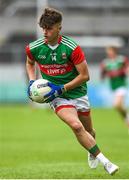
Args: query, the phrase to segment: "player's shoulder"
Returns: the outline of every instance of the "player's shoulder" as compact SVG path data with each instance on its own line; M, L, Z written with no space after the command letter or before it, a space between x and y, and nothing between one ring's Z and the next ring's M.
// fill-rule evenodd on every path
M62 40L66 40L65 41L75 44L76 46L77 44L71 37L67 36L62 36Z
M121 61L123 61L128 57L124 55L119 54L121 55L118 55L118 59Z
M33 49L39 47L44 44L45 44L45 38L43 37L41 38L40 38L34 41L29 43L30 50L31 49Z
M67 36L62 36L62 44L63 44L74 50L78 45L73 39Z

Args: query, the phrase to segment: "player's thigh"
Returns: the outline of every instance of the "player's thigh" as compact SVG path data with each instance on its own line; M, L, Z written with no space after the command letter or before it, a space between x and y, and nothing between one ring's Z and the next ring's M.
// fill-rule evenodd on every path
M117 89L116 90L114 93L114 106L117 107L122 107L124 103L124 99L125 99L127 93L127 89L125 87L121 87Z
M57 113L57 116L67 124L70 126L74 126L75 123L76 125L76 123L80 125L83 123L80 123L77 112L75 108L64 108L60 109Z
M115 107L119 107L123 106L124 100L124 96L122 95L118 95L120 96L115 96L114 99L114 103L113 103Z

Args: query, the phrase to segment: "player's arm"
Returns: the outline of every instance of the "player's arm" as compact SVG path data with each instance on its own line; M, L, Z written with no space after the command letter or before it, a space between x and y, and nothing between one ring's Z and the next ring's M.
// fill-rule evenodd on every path
M129 65L126 70L126 73L129 77Z
M30 47L28 44L25 49L26 51L27 57L26 64L26 68L29 80L32 81L30 80L35 80L36 79L35 66L35 58L34 58L30 49Z
M33 83L34 82L36 78L35 71L35 61L32 61L27 55L26 66L27 74L29 79L29 83L27 91L27 93L30 99L31 99L30 94L30 88Z
M75 66L78 72L78 76L74 79L68 83L64 85L64 87L67 91L75 88L79 86L84 82L88 81L89 79L89 74L87 64L85 60L80 63L76 65Z
M126 74L129 76L129 58L127 57L125 57L125 61L124 66Z
M75 67L78 72L78 74L75 79L74 79L68 83L64 85L64 86L66 90L70 90L75 88L79 86L84 82L88 81L89 79L89 74L87 65L86 60L84 53L81 48L80 46L77 46L72 53L71 57L71 61L72 61Z
M104 63L102 62L100 65L100 76L102 80L106 77L106 72L107 74Z
M33 61L27 56L26 64L26 68L29 80L35 80L36 79L35 66L35 61Z

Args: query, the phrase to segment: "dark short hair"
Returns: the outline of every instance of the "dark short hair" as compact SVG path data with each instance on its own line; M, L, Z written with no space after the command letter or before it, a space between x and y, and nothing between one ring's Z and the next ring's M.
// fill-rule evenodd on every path
M39 22L39 26L43 28L49 28L53 26L53 25L57 23L61 23L62 21L62 13L55 9L51 8L45 8L43 13L40 18Z

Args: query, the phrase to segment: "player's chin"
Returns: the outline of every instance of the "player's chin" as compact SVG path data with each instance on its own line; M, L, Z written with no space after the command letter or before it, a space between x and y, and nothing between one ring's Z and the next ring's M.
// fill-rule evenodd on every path
M48 37L46 36L44 36L45 40L48 40Z
M52 41L52 37L45 36L45 40L49 42L50 41Z

